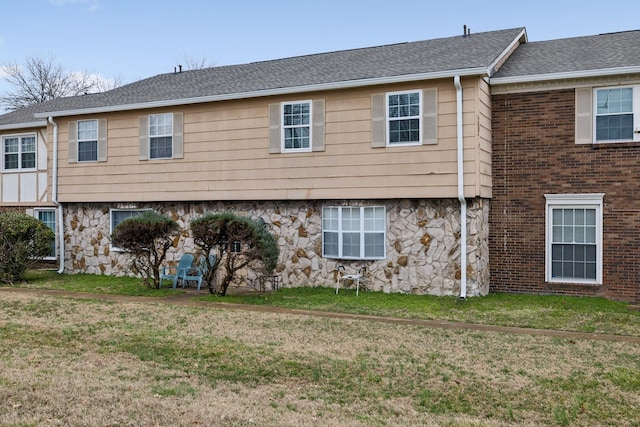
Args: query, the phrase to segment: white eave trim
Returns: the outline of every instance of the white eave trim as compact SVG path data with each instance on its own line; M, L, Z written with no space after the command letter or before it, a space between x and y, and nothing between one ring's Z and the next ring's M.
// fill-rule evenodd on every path
M10 130L19 129L32 128L45 127L47 126L47 122L48 121L44 120L43 121L39 121L22 123L8 124L4 125L0 125L0 130Z
M629 67L624 67L590 70L555 73L518 76L510 77L490 78L490 82L491 86L498 85L515 84L532 82L584 78L617 75L640 73L640 66L633 66Z
M503 51L489 66L488 68L490 72L489 76L495 72L496 67L504 58L507 55L511 52L516 44L521 43L521 39L524 38L523 44L528 42L528 38L527 36L526 29L523 29L518 35Z
M163 107L241 99L320 91L335 90L378 85L447 78L451 78L456 75L463 76L488 76L491 68L477 67L472 68L429 73L423 73L407 75L354 80L293 87L278 88L246 92L215 95L191 98L175 99L138 103L68 110L34 113L35 118L58 117L102 113Z

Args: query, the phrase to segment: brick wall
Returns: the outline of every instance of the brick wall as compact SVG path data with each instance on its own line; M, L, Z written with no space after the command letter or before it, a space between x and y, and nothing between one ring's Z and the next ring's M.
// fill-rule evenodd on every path
M580 295L600 295L614 299L639 302L640 295L640 143L581 145L574 144L574 90L553 91L498 95L492 97L493 161L493 197L489 216L490 230L489 236L491 291ZM605 193L603 212L603 286L546 283L544 274L545 240L545 193Z

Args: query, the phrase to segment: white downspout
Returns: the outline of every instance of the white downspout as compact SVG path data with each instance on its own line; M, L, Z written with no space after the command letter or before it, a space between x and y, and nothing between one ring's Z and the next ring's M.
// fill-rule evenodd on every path
M456 90L456 113L457 121L456 125L457 131L457 179L458 198L461 207L460 220L461 235L460 238L460 266L461 270L460 283L460 299L466 299L467 285L467 205L464 193L464 158L463 119L463 98L462 87L460 81L460 75L454 76L454 83Z
M57 218L59 242L59 268L57 273L61 275L64 271L64 259L65 255L64 240L64 236L63 209L62 204L58 202L58 143L58 126L50 115L48 118L48 122L53 125L53 153L52 188L52 201L57 207L58 218Z

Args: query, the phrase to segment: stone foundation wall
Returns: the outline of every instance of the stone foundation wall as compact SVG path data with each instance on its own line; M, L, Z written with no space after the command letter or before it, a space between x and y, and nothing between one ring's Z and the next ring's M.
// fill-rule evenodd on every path
M338 205L335 201L320 202L289 201L275 202L218 202L109 204L68 204L64 205L65 227L65 272L116 275L129 274L127 255L110 247L110 208L153 209L172 218L183 228L167 256L167 262L176 263L182 253L199 253L188 230L189 222L207 212L229 211L255 218L261 218L277 239L280 249L280 259L276 271L284 287L315 286L335 286L336 268L344 264L348 273L356 271L365 264L369 272L368 288L378 291L442 295L458 295L460 290L460 208L457 200L433 200L350 201L349 206L373 205L386 207L387 225L386 260L360 261L327 259L322 257L322 207ZM475 199L468 203L468 233L467 296L487 295L489 287L489 270L488 231L489 201L484 199Z

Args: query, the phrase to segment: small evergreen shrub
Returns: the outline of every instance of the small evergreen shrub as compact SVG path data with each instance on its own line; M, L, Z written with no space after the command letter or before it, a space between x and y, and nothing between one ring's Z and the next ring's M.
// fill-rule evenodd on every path
M15 212L0 213L0 281L11 284L20 281L27 269L31 268L43 258L47 256L51 248L51 242L55 237L54 232L43 222L31 216Z
M207 274L204 278L208 285L210 292L223 296L239 271L246 268L251 270L258 276L270 275L276 267L279 254L279 250L276 240L261 222L229 212L221 213L209 213L192 221L190 227L195 243L207 256L207 264L214 258L214 265L207 265ZM215 273L220 268L222 276L219 285L215 283Z
M142 276L145 285L150 288L158 289L160 285L160 272L161 266L166 257L167 250L172 246L174 238L179 232L179 226L175 221L154 211L145 211L141 214L127 219L118 225L111 236L113 245L123 249L131 254L131 262L130 266L133 272Z

